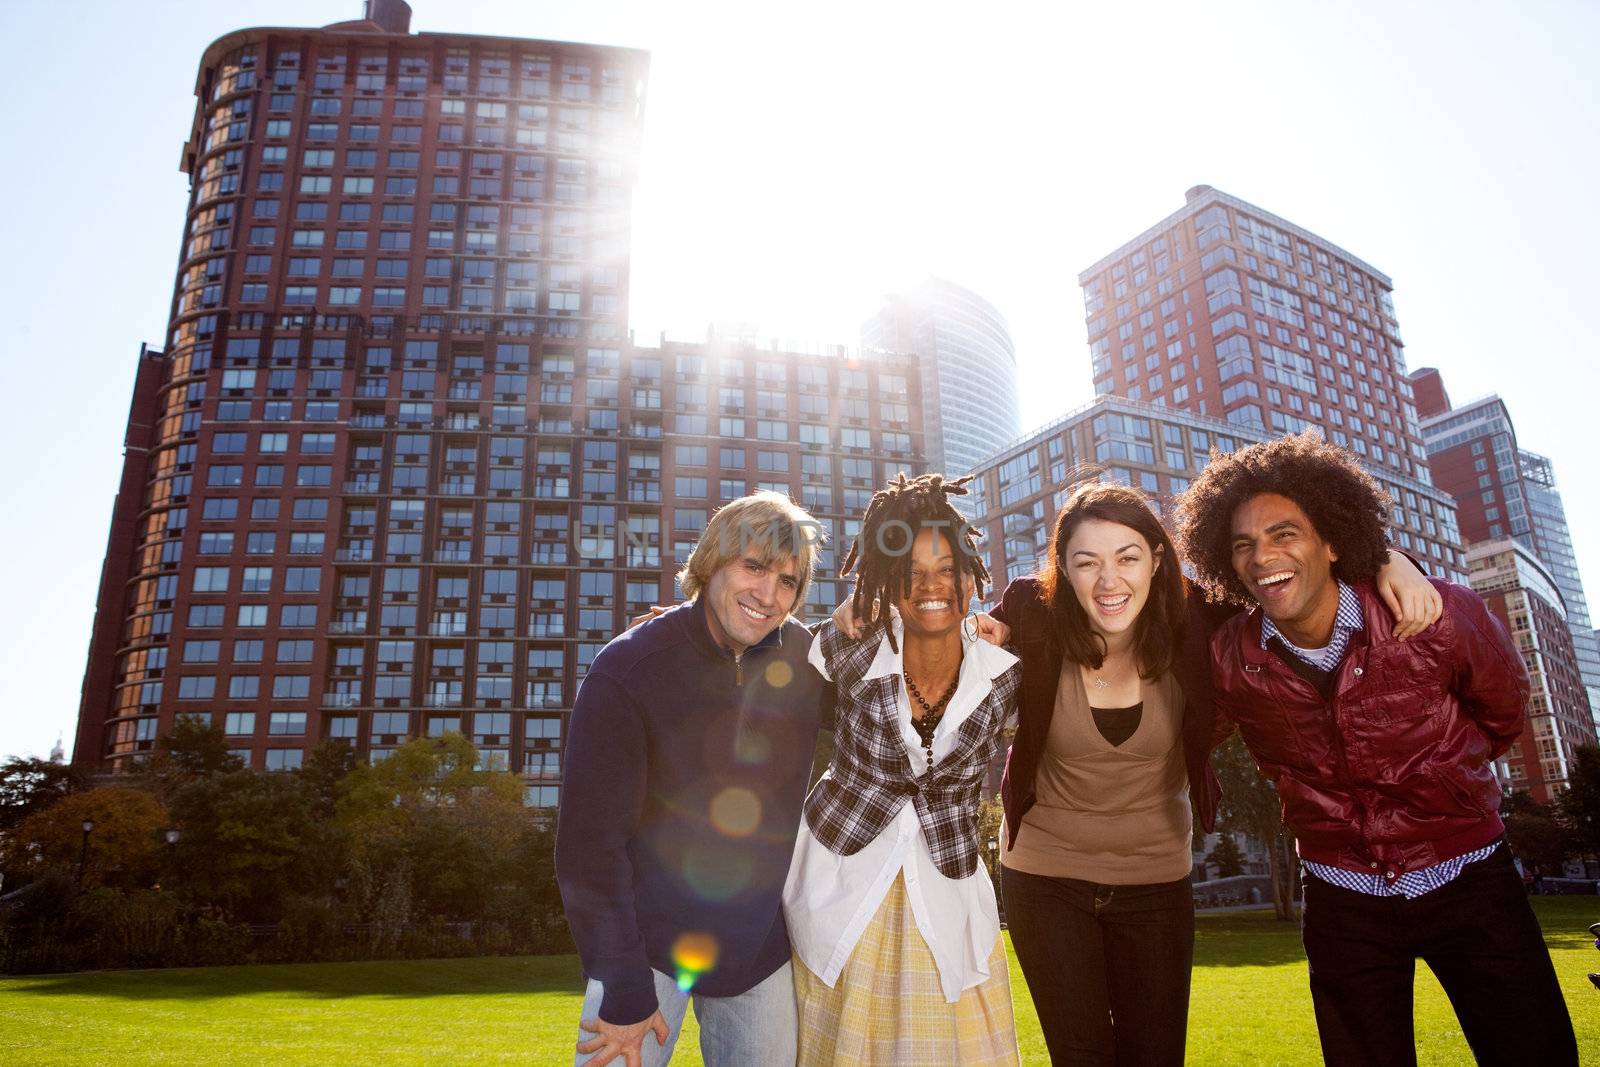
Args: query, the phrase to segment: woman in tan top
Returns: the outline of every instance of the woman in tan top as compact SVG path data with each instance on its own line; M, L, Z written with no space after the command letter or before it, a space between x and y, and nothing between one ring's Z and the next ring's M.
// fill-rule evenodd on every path
M1122 485L1090 483L1076 489L1059 515L1049 561L1030 589L1010 588L997 616L1012 627L1012 639L1024 659L1054 669L1055 699L1044 728L1032 790L1033 799L1004 836L1002 887L1013 944L1040 1018L1054 1063L1174 1065L1183 1063L1195 913L1190 886L1192 813L1184 746L1185 694L1172 670L1185 617L1184 587L1172 543L1141 493ZM1047 611L1027 611L1023 599Z
M1229 609L1209 610L1182 578L1173 545L1142 492L1118 484L1085 483L1063 505L1041 573L1010 582L994 615L1006 627L1023 664L1018 723L1002 790L1006 815L1001 889L1014 946L1055 1064L1182 1065L1184 1055L1194 931L1190 846L1193 819L1212 828L1219 792L1208 762L1213 726L1208 638ZM1422 574L1393 555L1378 579L1404 625L1425 626L1438 607L1419 592L1431 589Z

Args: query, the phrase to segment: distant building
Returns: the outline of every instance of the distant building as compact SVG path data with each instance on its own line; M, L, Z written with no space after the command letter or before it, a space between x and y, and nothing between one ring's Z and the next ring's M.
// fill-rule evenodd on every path
M1471 585L1515 639L1532 681L1532 693L1527 710L1527 727L1520 739L1500 762L1508 788L1530 792L1540 803L1549 803L1567 783L1575 748L1596 743L1596 732L1578 668L1561 594L1549 572L1529 549L1513 539L1477 542L1468 549Z
M1535 555L1560 591L1566 620L1590 710L1600 724L1600 649L1597 645L1584 589L1551 462L1547 458L1520 448L1511 414L1499 396L1491 395L1453 407L1438 370L1424 367L1411 376L1423 416L1421 425L1436 484L1456 498L1459 527L1466 544L1511 538Z
M234 750L257 770L293 769L323 739L340 739L375 761L409 738L459 731L477 743L484 765L521 774L529 804L557 803L568 712L590 661L631 616L674 597L673 574L716 506L764 486L788 492L826 523L836 546L889 474L925 467L918 361L895 353L769 351L742 340L636 346L626 338L629 218L648 56L630 49L458 34L409 34L406 5L379 0L364 20L317 29L243 29L212 44L200 62L194 127L182 158L192 189L166 346L141 352L82 697L74 761L91 771L128 772L183 715L222 725ZM828 576L813 585L811 608L832 609L838 583Z
M1015 438L1021 430L1015 350L1003 317L996 308L973 292L944 280L930 278L911 290L889 296L881 310L862 325L862 348L915 353L921 363L922 401L927 439L927 459L930 469L957 476L974 472L979 462Z
M988 458L980 467L974 502L977 526L986 534L987 560L998 590L1012 578L1036 572L1061 505L1090 465L1104 469L1104 477L1137 487L1151 495L1164 516L1170 516L1171 505L1209 461L1211 451L1229 452L1270 438L1268 433L1205 416L1111 396L1101 396ZM1437 503L1437 490L1395 472L1381 469L1371 473L1395 502L1393 538L1418 555L1432 556L1432 546L1454 543L1454 521L1449 509Z
M1095 393L1218 418L1238 434L1275 436L1314 427L1335 444L1351 449L1374 475L1405 487L1395 499L1397 545L1418 557L1437 575L1464 581L1465 565L1450 497L1433 486L1420 433L1387 275L1317 234L1207 185L1189 189L1184 206L1081 272Z

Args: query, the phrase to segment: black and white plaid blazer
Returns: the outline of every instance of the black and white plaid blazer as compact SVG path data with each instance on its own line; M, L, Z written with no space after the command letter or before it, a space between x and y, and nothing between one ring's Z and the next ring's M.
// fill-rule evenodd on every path
M959 685L935 739L933 767L918 776L914 768L925 762L920 747L910 754L916 738L901 715L904 685L900 656L890 650L882 624L869 627L862 640L852 641L829 621L824 622L812 644L811 662L836 683L835 750L828 769L805 800L805 815L810 832L832 852L852 856L877 837L910 800L937 868L950 879L968 877L978 864L978 801L983 779L1002 742L1002 729L1015 712L1021 662L1006 650L979 642L968 644Z

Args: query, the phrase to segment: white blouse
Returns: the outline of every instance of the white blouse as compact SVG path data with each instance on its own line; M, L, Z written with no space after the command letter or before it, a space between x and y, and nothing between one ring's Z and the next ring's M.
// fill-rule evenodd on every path
M953 880L937 870L910 799L878 837L852 856L840 856L818 840L802 820L783 896L790 941L805 967L832 988L896 878L902 874L913 918L934 959L946 1000L954 1004L963 991L989 979L989 960L1001 929L992 882L981 863L970 876ZM964 650L957 689L934 733L933 758L936 764L953 750L958 729L988 695L994 679L1016 662L1016 657L1001 648L962 633ZM900 734L914 777L925 774L929 765L912 722L909 698L901 681L899 710ZM886 635L864 680L902 675L902 655L892 650ZM817 638L808 657L818 671L831 680ZM902 623L897 613L890 613L898 644L903 648Z

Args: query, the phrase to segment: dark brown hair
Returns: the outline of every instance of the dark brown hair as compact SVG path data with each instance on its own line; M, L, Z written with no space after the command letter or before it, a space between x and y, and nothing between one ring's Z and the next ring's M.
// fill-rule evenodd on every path
M1254 496L1270 492L1290 499L1306 514L1319 537L1331 545L1339 558L1332 565L1333 576L1348 583L1373 579L1387 560L1390 498L1347 450L1331 445L1314 432L1306 431L1225 454L1213 453L1209 465L1178 501L1178 535L1186 556L1209 599L1251 606L1257 602L1234 572L1232 562L1233 516L1239 506Z
M911 479L902 471L888 486L873 495L861 524L861 528L842 565L841 576L857 571L851 603L857 617L865 621L887 620L889 606L909 593L912 545L918 532L927 526L939 530L957 559L957 572L973 578L977 597L986 595L990 575L979 551L977 532L949 502L950 495L967 495L971 475L950 481L935 473ZM887 630L891 647L896 647L892 629ZM890 536L890 529L901 529L900 535Z
M1097 670L1104 664L1105 640L1092 630L1087 615L1072 587L1063 555L1075 530L1086 521L1097 520L1129 527L1141 536L1159 563L1152 576L1150 593L1133 627L1133 645L1141 677L1154 678L1170 669L1186 618L1183 581L1176 552L1148 497L1137 489L1117 483L1086 482L1073 490L1058 515L1045 562L1039 574L1041 593L1052 618L1054 639L1068 660Z

